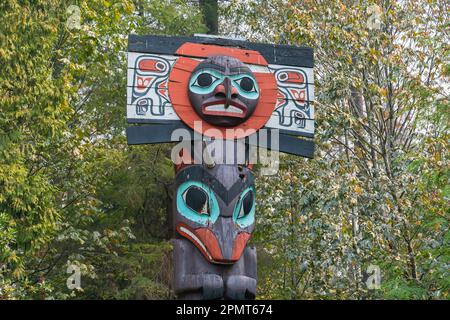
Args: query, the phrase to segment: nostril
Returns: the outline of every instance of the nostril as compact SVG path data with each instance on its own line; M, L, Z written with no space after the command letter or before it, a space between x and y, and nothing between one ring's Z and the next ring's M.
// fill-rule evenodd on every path
M231 96L231 98L238 98L238 94L236 93L232 93Z
M225 99L226 97L225 93L219 92L215 94L216 99L217 98L220 98Z

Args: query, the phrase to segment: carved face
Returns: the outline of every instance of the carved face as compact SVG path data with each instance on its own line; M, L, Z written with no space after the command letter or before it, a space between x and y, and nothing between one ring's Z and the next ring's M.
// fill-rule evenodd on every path
M253 174L245 166L241 171L234 165L217 165L212 169L199 165L191 165L179 171L176 178L177 184L174 207L175 211L174 218L175 228L178 235L188 239L200 250L207 260L213 263L227 264L236 262L241 256L254 228L255 218L255 191Z
M255 109L259 100L260 92L257 82L251 70L239 60L233 57L225 56L213 56L208 58L197 66L194 70L189 80L188 89L188 93L190 101L195 110L200 117L207 122L213 125L228 127L236 126L244 122L251 116Z

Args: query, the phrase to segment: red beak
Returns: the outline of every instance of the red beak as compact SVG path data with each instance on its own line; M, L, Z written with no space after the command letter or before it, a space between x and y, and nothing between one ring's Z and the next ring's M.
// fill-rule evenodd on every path
M200 251L205 257L208 260L212 263L221 264L232 264L239 260L251 235L251 234L244 232L239 233L235 239L231 259L224 259L220 245L214 233L209 228L201 228L193 229L183 223L179 223L176 228L179 234L191 241Z

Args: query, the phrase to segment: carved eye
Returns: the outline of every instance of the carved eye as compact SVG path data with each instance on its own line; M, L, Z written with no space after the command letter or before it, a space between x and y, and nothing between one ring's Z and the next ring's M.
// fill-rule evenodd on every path
M247 192L242 200L242 203L239 214L238 215L238 219L244 217L249 214L253 206L254 202L253 196L253 192L250 190L251 191Z
M242 89L243 90L249 92L256 92L254 80L252 78L248 77L244 77L242 78L235 81L237 82Z
M160 62L157 62L156 64L156 68L161 71L165 71L166 67L164 63Z
M202 189L196 186L192 186L186 190L183 194L183 198L187 206L199 214L204 215L210 215L209 201L208 194Z
M211 73L202 73L201 74L197 76L196 80L194 83L194 85L201 87L209 87L214 81L218 79L210 74Z
M281 72L278 76L279 80L284 82L285 81L288 79L288 75L287 72Z

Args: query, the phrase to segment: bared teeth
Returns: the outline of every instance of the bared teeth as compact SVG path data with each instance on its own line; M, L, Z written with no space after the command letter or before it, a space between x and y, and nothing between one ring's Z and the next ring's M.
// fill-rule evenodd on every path
M235 113L239 114L243 114L243 110L240 109L231 105L227 107L226 109L224 104L217 104L215 105L211 105L206 107L205 110L209 111L218 112Z

